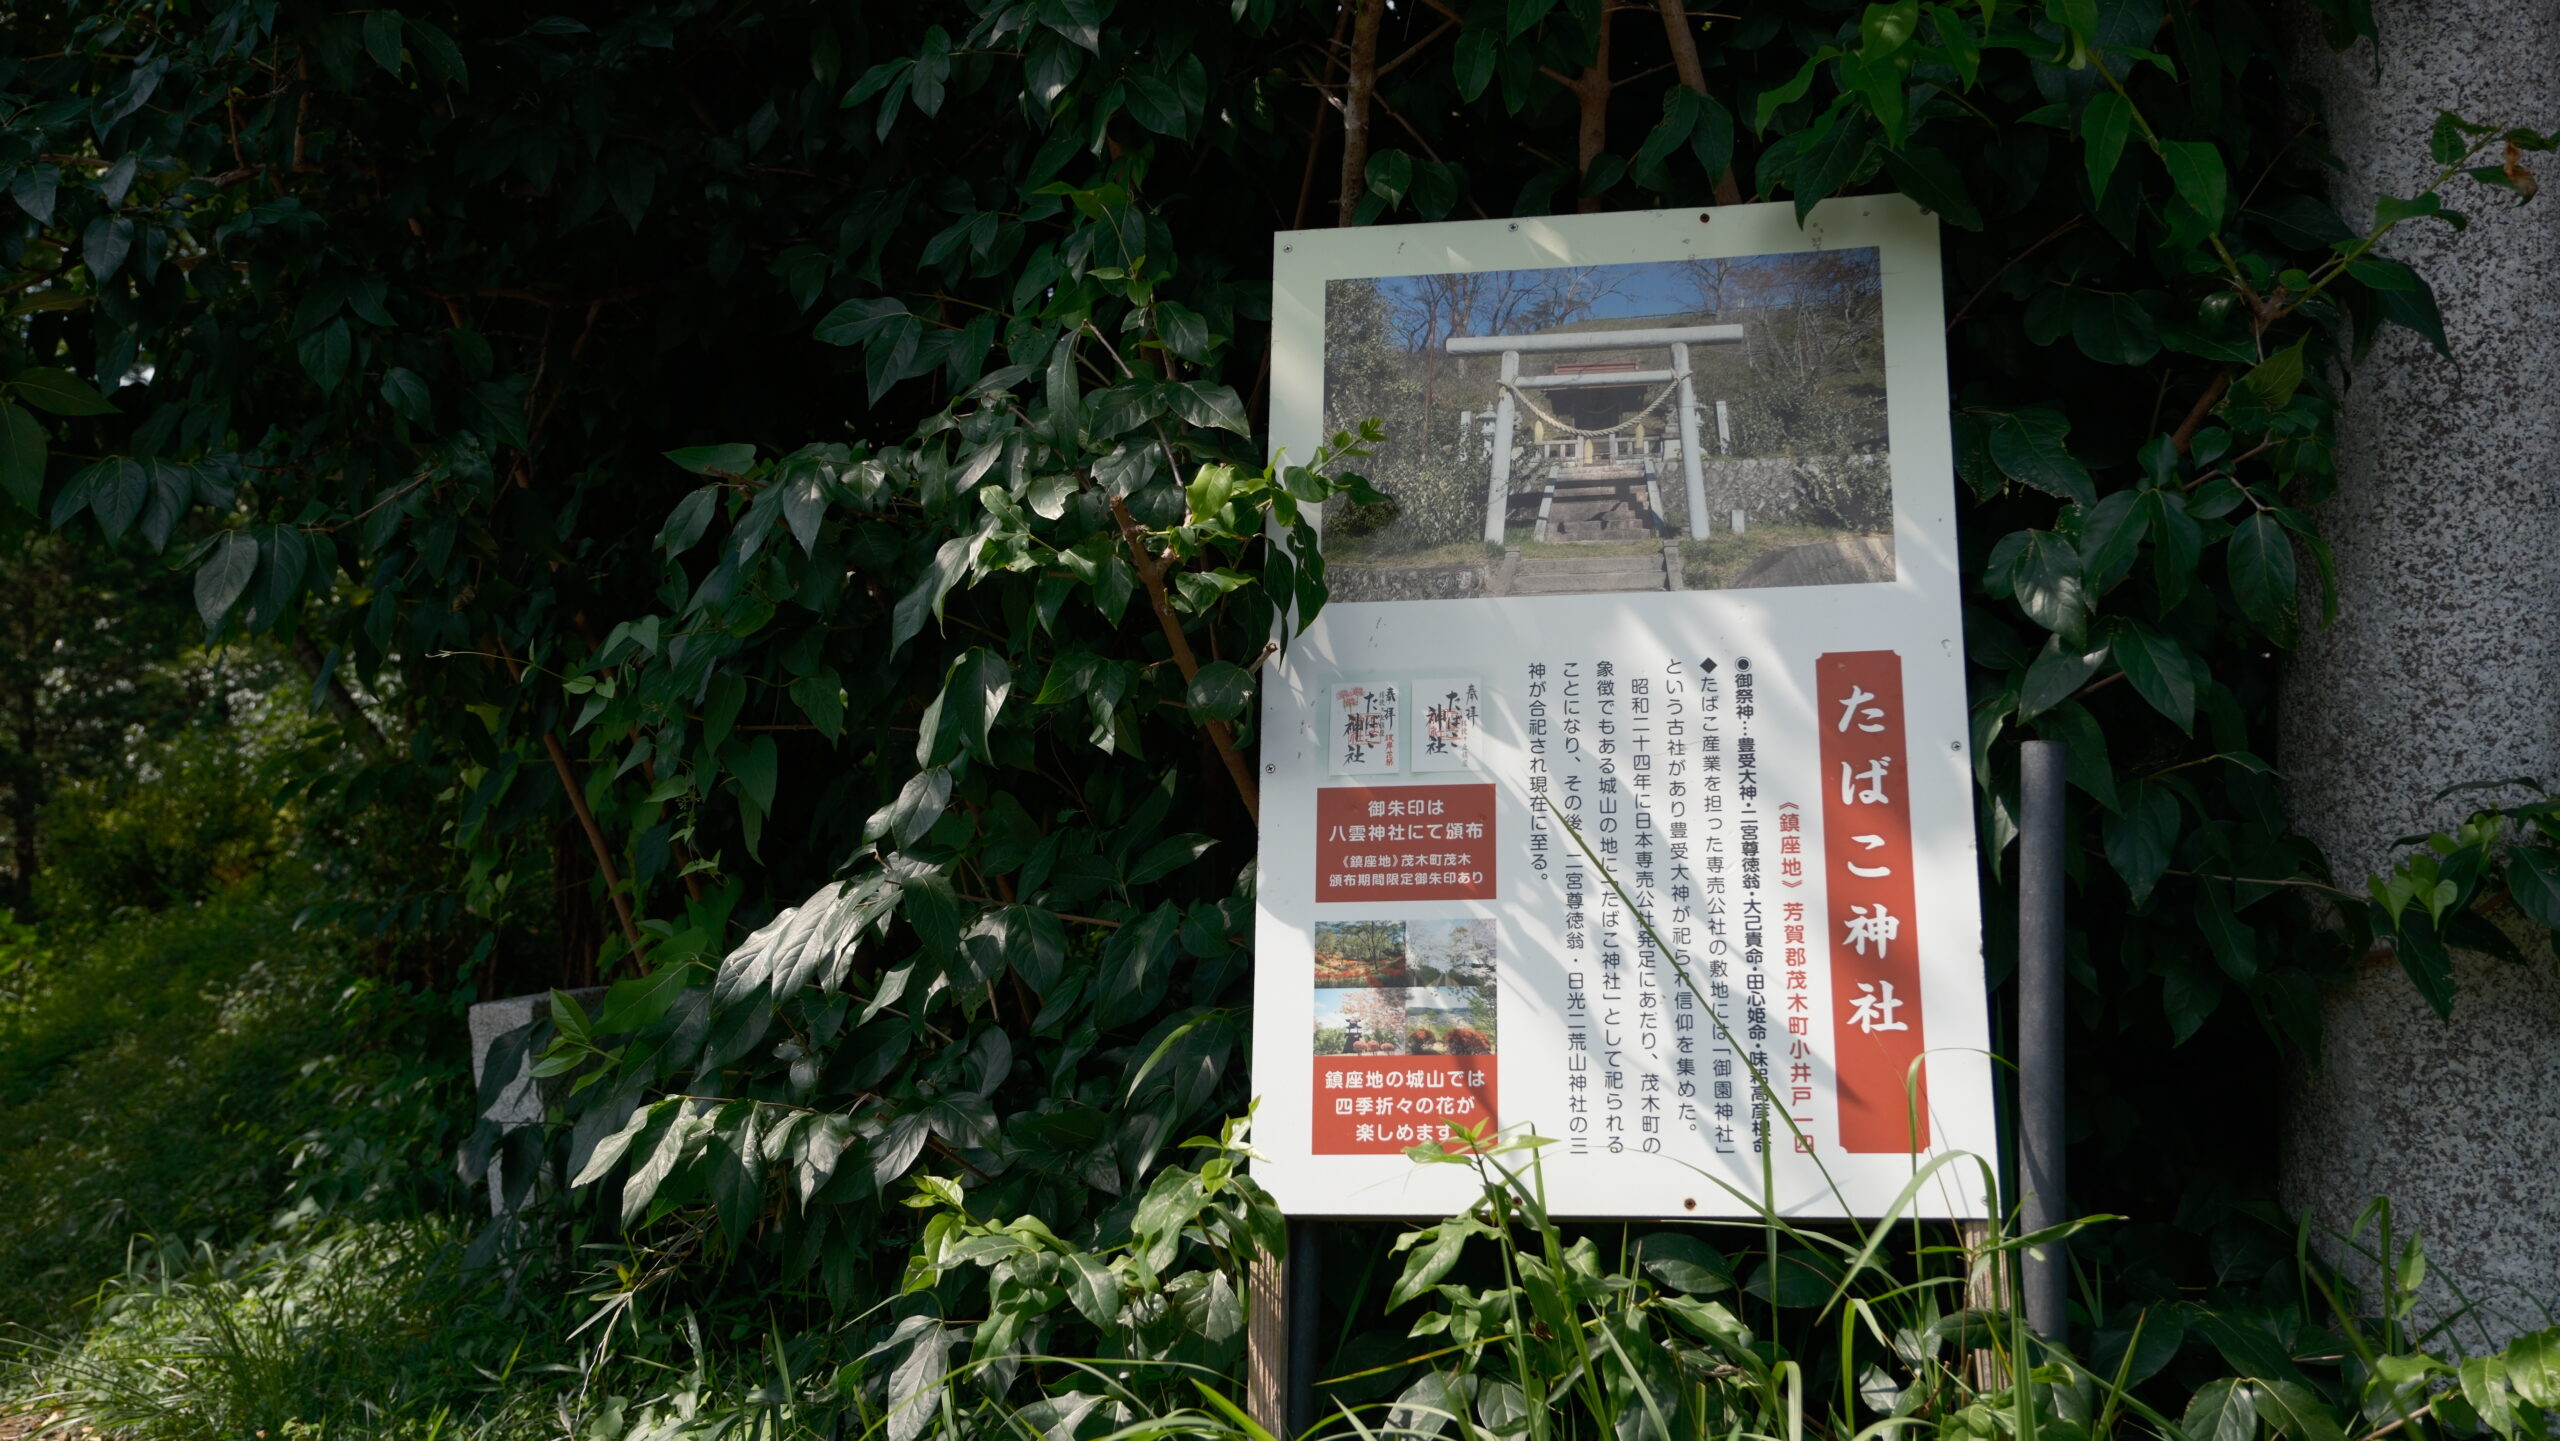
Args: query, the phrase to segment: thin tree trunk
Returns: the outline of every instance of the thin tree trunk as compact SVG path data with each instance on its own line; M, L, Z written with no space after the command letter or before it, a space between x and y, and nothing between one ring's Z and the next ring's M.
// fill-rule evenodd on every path
M1580 108L1577 136L1578 186L1582 191L1577 208L1584 213L1596 213L1604 207L1600 197L1587 192L1592 164L1607 148L1607 109L1613 84L1610 73L1610 41L1609 10L1603 9L1596 51L1590 66L1570 84Z
M1680 82L1686 88L1703 97L1708 93L1694 32L1689 22L1684 0L1657 0L1664 22L1667 41ZM1721 206L1739 203L1740 195L1732 168L1729 164L1715 179L1715 202Z
M1307 210L1316 176L1329 112L1333 107L1333 101L1323 88L1339 59L1343 36L1351 11L1347 6L1337 12L1332 34L1325 48L1325 66L1317 77L1315 114L1308 142L1308 149L1291 226L1292 230L1305 228ZM1258 373L1255 388L1257 397L1266 375ZM1268 352L1266 347L1263 358L1263 371L1267 373Z
M1358 6L1352 29L1352 45L1343 113L1344 140L1337 223L1342 226L1352 225L1365 192L1365 170L1369 155L1371 109L1377 74L1377 51L1385 7L1384 0L1347 0Z

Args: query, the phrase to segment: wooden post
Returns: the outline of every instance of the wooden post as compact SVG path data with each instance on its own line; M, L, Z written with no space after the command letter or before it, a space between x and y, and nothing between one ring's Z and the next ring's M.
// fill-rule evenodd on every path
M1689 348L1684 342L1671 345L1673 368L1678 376L1675 404L1678 410L1686 497L1689 517L1689 532L1692 539L1704 540L1711 534L1699 447L1695 389L1691 378Z
M1285 1383L1288 1372L1287 1292L1284 1261L1266 1254L1251 1261L1247 1281L1246 1411L1256 1423L1276 1435L1287 1435Z
M2003 1269L1995 1258L1985 1258L1984 1251L1990 1243L1991 1225L1983 1219L1958 1222L1960 1240L1967 1268L1964 1302L1967 1309L1979 1312L2005 1312ZM1994 1350L1974 1347L1967 1352L1966 1367L1969 1383L1978 1394L1996 1391L2005 1387L2005 1377Z
M1507 350L1502 353L1500 374L1503 384L1495 410L1492 460L1484 538L1490 544L1499 546L1504 543L1515 419L1516 401L1510 386L1519 376L1518 351Z

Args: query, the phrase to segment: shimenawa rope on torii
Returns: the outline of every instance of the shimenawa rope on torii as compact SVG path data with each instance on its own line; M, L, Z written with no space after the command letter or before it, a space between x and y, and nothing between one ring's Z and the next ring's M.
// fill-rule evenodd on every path
M1640 410L1614 425L1603 428L1581 428L1565 422L1538 403L1529 390L1511 381L1496 382L1537 419L1569 435L1585 438L1609 437L1625 432L1648 418L1668 401L1686 376L1681 374L1670 381Z

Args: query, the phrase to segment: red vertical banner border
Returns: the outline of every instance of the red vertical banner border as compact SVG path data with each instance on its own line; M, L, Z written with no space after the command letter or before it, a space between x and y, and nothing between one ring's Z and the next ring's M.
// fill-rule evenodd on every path
M1901 661L1892 650L1821 654L1815 666L1820 740L1824 862L1830 926L1829 944L1840 1149L1850 1153L1914 1154L1930 1144L1926 1082L1913 1065L1924 1052L1921 929L1915 911L1910 782Z

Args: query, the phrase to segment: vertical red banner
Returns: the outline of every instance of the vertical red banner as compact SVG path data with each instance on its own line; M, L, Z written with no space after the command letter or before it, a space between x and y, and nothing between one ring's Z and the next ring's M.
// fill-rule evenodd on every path
M1928 1146L1926 1080L1915 1080L1913 1062L1924 1052L1920 928L1916 917L1910 793L1900 660L1891 650L1822 654L1816 663L1824 825L1823 846L1830 915L1829 947L1841 1149L1855 1153L1910 1153Z

